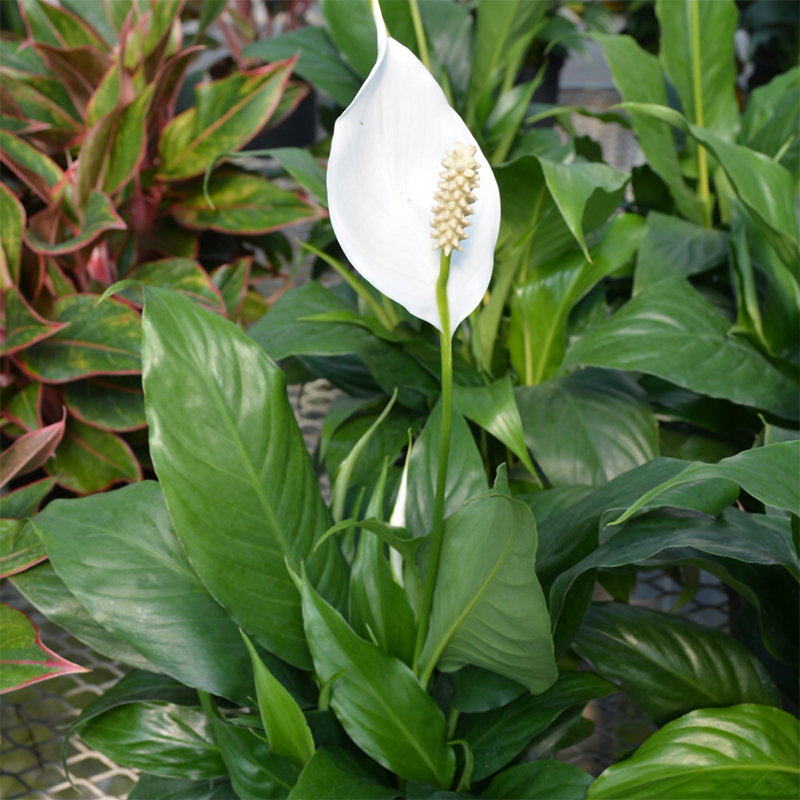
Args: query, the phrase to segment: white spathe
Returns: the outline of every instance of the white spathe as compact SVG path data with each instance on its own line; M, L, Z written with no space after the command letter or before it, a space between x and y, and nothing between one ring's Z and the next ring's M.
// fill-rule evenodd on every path
M434 200L444 157L457 141L475 146L480 185L474 192L476 199L462 252L452 252L448 291L451 325L450 335L480 302L489 285L500 222L500 194L490 166L463 120L450 106L437 82L411 51L387 35L378 0L373 0L373 12L377 28L378 60L354 100L335 123L327 175L330 218L339 243L351 264L376 288L413 314L442 330L435 296L441 253L431 236Z

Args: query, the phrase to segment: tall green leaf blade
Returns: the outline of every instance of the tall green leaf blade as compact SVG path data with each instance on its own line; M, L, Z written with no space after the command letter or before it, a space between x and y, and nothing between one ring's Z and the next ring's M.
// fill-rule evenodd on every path
M658 456L658 426L645 392L628 376L612 371L587 368L529 387L517 387L515 392L528 445L552 486L579 484L598 486Z
M334 679L331 706L350 737L370 756L402 777L447 788L452 781L455 769L455 754L446 743L446 721L440 709L422 687L417 678L405 664L357 636L341 616L318 595L304 576L302 587L304 621L316 673L323 684Z
M729 335L729 323L683 279L659 283L640 293L609 319L574 344L565 357L565 366L579 363L617 369L647 372L694 391L748 406L765 409L790 419L797 419L800 412L797 405L797 385L767 361L747 339Z
M698 800L712 796L743 800L793 800L800 789L800 749L797 720L789 714L778 709L752 704L743 704L731 708L695 711L669 724L655 734L628 759L605 770L590 788L588 794L590 800L618 798L665 800L679 796L688 800Z
M553 654L550 621L542 591L535 573L536 525L529 507L513 499L496 486L494 490L471 501L445 521L441 561L437 574L428 634L419 661L422 676L430 676L434 667L449 673L471 663L518 681L536 695L554 684L558 674ZM501 467L498 482L506 471Z
M78 500L52 502L35 519L35 525L46 546L49 557L60 577L99 623L145 656L148 660L183 683L243 702L252 691L249 656L237 629L222 607L212 598L190 566L173 528L161 488L157 483L148 481L131 487Z
M698 708L726 707L746 702L780 707L780 697L762 663L741 644L727 634L672 615L650 609L613 602L593 604L573 646L603 677L617 684L649 714L657 724L663 724Z
M373 776L366 773L360 764L350 753L334 747L323 747L318 750L309 762L289 795L290 800L392 800L398 796L397 789L377 783Z
M344 600L345 566L334 540L312 553L313 544L332 524L286 394L284 375L261 349L233 324L179 294L146 286L143 324L143 378L150 435L150 451L178 534L192 565L208 589L242 628L277 656L299 667L311 666L302 625L299 595L286 570L285 559L299 568L300 559L307 559L309 572L322 593L338 604ZM174 398L180 396L195 398L190 416Z

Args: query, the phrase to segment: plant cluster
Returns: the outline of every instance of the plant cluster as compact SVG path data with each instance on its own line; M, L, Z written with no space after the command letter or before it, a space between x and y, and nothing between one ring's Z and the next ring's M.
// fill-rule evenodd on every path
M549 24L546 3L402 0L379 2L321 0L325 28L301 28L245 46L242 57L269 61L247 75L297 74L329 98L336 122L326 183L310 154L282 156L293 176L330 212L333 229L357 276L329 252L307 245L344 280L328 289L316 281L287 290L253 326L236 325L200 292L153 279L138 265L107 289L92 314L119 308L134 316L152 466L158 479L38 507L37 483L2 497L4 563L19 565L11 581L33 605L89 646L135 669L83 711L71 730L110 758L144 772L130 798L666 798L795 798L800 788L797 708L800 619L800 262L795 206L800 174L798 66L738 102L733 44L738 7L727 0L657 0L658 56L608 29L604 15L587 13L588 35L602 47L623 102L601 120L633 129L647 162L628 174L605 164L597 142L575 135L568 117L586 108L529 108L537 79L514 85L537 37ZM640 705L658 729L638 749L594 778L554 756L592 733L584 705L620 689ZM170 197L173 222L190 205L201 228L221 207L220 181L267 180L215 164L247 139L218 141L189 173L170 183L163 159L172 126L192 128L203 104L165 124L150 179ZM662 568L684 584L677 607L693 598L703 569L725 583L736 608L731 634L630 603L638 574ZM79 183L67 178L49 241L31 219L3 249L9 275L83 274L78 250L49 257L33 247L64 242ZM472 223L461 252L431 251L430 224L437 185L466 151ZM3 625L19 642L3 670L3 690L79 668L43 648L26 617L2 605ZM324 377L342 391L328 414L312 461L285 394L286 383ZM17 450L29 469L44 464L55 435L39 422ZM60 333L12 353L13 369ZM332 479L330 503L319 490L322 470ZM107 248L126 232L107 229ZM531 126L551 118L563 131ZM612 600L594 602L598 583ZM5 297L24 297L18 282Z

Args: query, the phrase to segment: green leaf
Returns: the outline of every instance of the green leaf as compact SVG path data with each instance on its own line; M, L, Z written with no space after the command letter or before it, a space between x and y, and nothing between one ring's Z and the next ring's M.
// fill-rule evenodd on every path
M592 800L604 798L673 798L677 793L688 800L718 796L739 800L792 800L800 788L800 751L796 718L778 709L752 704L743 704L732 708L695 711L669 724L655 734L628 759L605 770L589 789L588 797Z
M143 331L144 386L150 434L150 452L167 500L176 531L195 570L216 600L223 605L237 624L284 661L305 668L311 665L303 631L299 595L286 570L285 559L299 568L300 559L308 559L309 572L322 593L338 603L344 601L344 562L333 540L312 554L313 543L330 527L330 517L286 394L284 375L265 355L262 349L231 323L177 293L146 286ZM173 401L176 396L193 396L192 415ZM236 497L235 505L218 502L222 497Z
M40 503L50 492L55 484L55 478L44 478L0 496L0 518L5 519L9 518L20 519L34 515Z
M213 698L203 691L200 696L201 703L212 724L214 736L226 765L236 796L240 800L260 800L265 797L274 798L286 798L297 780L300 771L297 766L275 754L269 745L248 728L232 724L222 717Z
M99 623L145 656L149 661L182 682L244 703L252 690L248 654L237 629L224 610L211 597L191 567L174 532L160 486L149 481L131 487L78 500L54 501L33 520L59 576Z
M260 712L272 753L290 760L302 769L314 753L315 747L313 737L300 708L290 694L272 675L266 667L246 635L242 632L242 637L248 650L252 663Z
M26 474L44 465L51 456L61 440L64 433L65 422L62 421L22 435L8 448L3 453L0 462L0 486L4 485L18 475Z
M125 275L126 279L135 280L145 285L155 286L180 292L201 306L222 313L223 303L220 293L206 272L196 260L181 258L169 258L144 264ZM138 289L122 291L120 294L138 305L142 305Z
M501 707L518 698L527 691L522 684L496 673L469 665L450 674L450 683L452 687L451 706L462 712L471 713L478 713Z
M47 558L47 554L32 525L27 521L12 519L0 519L0 578L4 578L25 570Z
M738 12L733 0L696 0L692 3L674 3L657 0L656 9L660 31L660 57L669 78L676 90L685 116L696 124L700 125L729 140L735 136L739 123L739 108L735 93L736 63L734 48L734 35L738 26Z
M304 575L302 589L304 622L316 673L323 684L340 675L333 685L331 706L348 734L368 755L403 778L430 783L445 788L452 782L455 769L455 753L446 743L446 721L440 709L422 687L417 678L405 664L357 636L338 613L317 594Z
M440 443L442 409L440 400L429 417L422 433L411 449L409 464L408 491L405 513L406 527L416 537L425 535L432 529ZM488 490L488 485L482 459L466 422L457 409L453 411L449 460L445 489L444 512L445 518L460 509L468 499Z
M604 278L617 272L632 258L645 231L644 221L636 215L626 214L615 218L608 224L601 239L590 251L591 263L579 251L559 257L536 267L525 283L515 290L509 338L509 350L512 364L525 385L535 384L552 377L561 363L566 349L566 331L569 314L576 303Z
M494 490L471 501L445 521L441 561L437 574L428 634L418 663L424 680L432 674L434 667L450 673L469 663L518 681L534 693L540 693L552 685L558 674L553 654L550 621L542 591L535 573L535 556L537 545L536 525L529 507L499 490L496 483ZM505 478L505 467L498 469L498 482Z
M118 482L137 482L142 480L141 467L128 444L115 434L101 430L69 416L63 439L55 451L53 459L44 465L46 471L57 479L58 484L78 494L87 494L103 491Z
M616 690L612 684L589 672L561 673L557 682L545 692L536 696L526 694L501 708L478 714L463 714L459 716L455 735L468 741L472 747L475 765L472 777L474 782L489 776L513 760L534 736L544 731L568 709L584 705L590 700L604 697Z
M202 710L158 701L130 703L116 707L82 725L79 732L85 743L119 764L163 776L196 780L225 776L227 771L219 749L214 742L211 722Z
M667 107L667 95L661 66L657 58L643 50L632 37L625 35L611 35L594 32L587 34L601 45L615 84L625 102L656 103ZM686 218L698 224L703 224L702 208L699 200L693 191L688 187L683 178L673 135L668 126L633 109L630 114L634 130L649 165L668 186L678 208ZM689 7L682 4L687 12Z
M119 301L108 299L97 305L98 295L80 294L59 298L54 305L54 315L57 321L70 324L48 339L20 353L18 359L26 372L47 383L63 383L79 378L102 374L138 374L141 370L141 322L138 314Z
M310 152L301 148L291 147L284 147L261 151L262 153L278 160L285 170L299 183L308 190L327 208L328 204L326 181L326 172Z
M112 230L123 230L127 227L114 208L113 204L108 196L100 192L92 191L89 196L83 221L80 231L72 237L58 243L49 243L38 234L34 228L29 228L26 233L25 242L35 252L46 255L62 255L75 252L93 241L104 232Z
M357 527L372 533L384 542L399 552L407 562L413 564L418 549L425 542L425 537L413 537L405 528L392 526L377 519L368 519L362 520L350 519L336 525L326 531L320 542L334 534Z
M392 800L398 796L398 791L392 787L380 784L368 773L364 771L360 764L350 753L335 747L325 747L317 750L301 774L296 784L289 795L289 800Z
M118 33L109 14L106 9L105 4L84 3L79 0L64 0L61 5L88 24L93 30L102 37L109 46L116 43L118 39ZM117 0L113 5L124 6L128 0Z
M251 42L245 46L242 54L246 58L260 58L269 62L290 58L299 52L300 56L294 68L295 73L321 91L328 95L342 107L349 106L361 86L361 80L342 60L336 47L325 29L321 27L304 27L267 39Z
M713 397L727 399L740 404L768 410L790 419L798 417L797 386L777 369L746 339L729 334L730 324L684 280L677 279L658 283L637 295L608 320L594 329L571 347L565 359L565 365L581 363L609 368L644 372L658 376L678 385Z
M33 147L23 140L4 130L0 129L0 160L22 180L46 203L51 203L51 195L56 186L63 180L64 174L60 167L50 158Z
M661 725L698 708L725 707L745 702L780 707L778 692L760 661L741 644L727 634L660 611L613 602L593 604L573 645L577 653L588 661L599 674L620 686L657 724Z
M63 9L38 0L23 0L22 9L27 25L33 39L38 42L55 46L72 48L86 45L103 48L103 44L83 22L80 18Z
M501 379L487 386L470 388L455 385L453 399L456 407L463 415L489 432L509 448L522 462L532 475L537 475L525 445L522 422L515 398L510 376L506 375Z
M614 524L624 522L646 503L672 487L702 479L721 478L737 482L746 491L765 504L796 513L800 510L800 488L796 479L800 465L800 441L777 442L776 444L744 451L730 458L724 459L717 464L693 463L676 476L654 488L637 500Z
M231 800L235 794L231 781L227 778L197 781L167 778L149 774L143 774L128 794L128 800L152 800L156 797L160 800Z
M144 409L144 397L139 376L122 376L105 375L83 380L73 381L66 385L64 401L70 413L82 422L105 430L116 431L131 431L143 429L147 425Z
M658 426L645 392L628 376L617 372L588 368L533 386L516 388L515 393L523 423L527 443L551 484L555 486L578 484L598 486L658 456Z
M115 112L115 129L109 145L108 159L103 176L102 190L109 195L122 187L129 181L144 155L147 142L146 118L155 85L150 84L128 105L120 112Z
M233 172L217 172L210 177L208 193L214 207L209 207L205 194L199 189L180 200L171 207L171 213L180 224L194 230L211 229L225 233L246 234L261 234L280 229L302 220L315 219L319 216L318 211L300 199L296 194L279 188L268 180L258 175Z
M282 63L244 72L235 72L221 80L198 84L195 88L195 105L175 118L164 128L159 143L160 166L158 177L166 181L180 180L202 174L217 157L241 148L262 129L277 107L294 65Z
M26 214L24 208L14 193L4 184L0 184L0 217L3 221L2 251L9 274L14 284L19 281L23 237L26 224Z
M342 3L335 0L321 0L320 4L327 32L333 40L344 58L361 78L366 78L377 59L377 36L369 0L355 0L354 2Z
M728 237L723 231L705 228L677 217L669 216L653 211L647 216L647 228L638 251L634 285L634 295L657 282L679 277L686 277L706 271L724 262L728 256Z
M252 261L252 257L243 257L220 267L212 272L211 279L221 294L228 318L234 317L242 305L248 286Z
M7 355L27 348L38 342L55 334L66 326L65 322L53 322L43 319L28 303L24 297L14 285L4 290L5 308L5 337L0 349L0 353Z
M0 602L0 621L3 631L3 646L0 658L0 694L60 675L88 671L83 667L72 663L62 658L41 643L38 628L21 612Z
M50 562L45 562L16 575L11 580L13 584L27 600L49 619L65 629L81 642L87 645L99 653L115 661L151 672L155 672L159 669L148 662L140 653L99 624L89 613L85 606L71 593L64 582L59 578Z
M577 767L570 764L544 759L513 766L494 776L483 796L495 800L583 800L593 780L592 776Z

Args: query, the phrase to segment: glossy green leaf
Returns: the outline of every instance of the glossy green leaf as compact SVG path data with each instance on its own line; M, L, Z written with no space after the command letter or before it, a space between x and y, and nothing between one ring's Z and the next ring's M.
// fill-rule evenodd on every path
M690 800L714 796L742 800L793 800L800 789L800 748L796 718L778 709L752 704L743 704L732 708L695 711L669 724L655 734L628 759L605 770L589 789L588 797L592 800L604 798L649 798L666 800L679 795Z
M116 191L128 182L142 159L146 146L146 117L150 102L153 96L154 85L150 84L127 106L117 115L113 137L110 142L108 158L103 175L103 191L110 194Z
M44 465L51 456L61 440L64 433L65 423L62 421L22 435L9 447L2 454L0 461L0 485L4 485L18 475L25 474Z
M67 630L80 641L106 657L126 665L154 672L159 670L131 646L115 636L94 619L83 604L69 590L66 585L58 576L50 562L45 562L16 575L11 579L13 584L28 601L49 619Z
M441 401L439 401L428 418L422 433L412 447L409 463L408 492L405 511L406 527L416 537L425 535L432 529L441 433ZM458 409L454 409L451 431L450 453L445 491L445 518L460 509L468 499L488 490L488 485L482 459L468 426Z
M657 724L663 724L698 708L725 707L745 702L780 707L780 697L765 668L745 647L727 634L660 611L613 602L593 604L573 645L577 653L588 661L599 674L618 685L650 715Z
M14 193L4 184L0 184L0 215L3 231L1 244L6 266L12 281L16 283L19 279L22 243L26 222L26 213L23 206Z
M215 743L210 720L201 710L160 701L130 703L116 707L82 725L79 731L81 738L90 746L119 764L163 776L196 780L209 779L226 775L227 771L219 749Z
M0 349L0 353L7 355L27 348L40 341L53 335L65 327L66 323L49 321L42 318L29 304L16 287L12 286L7 288L4 292L5 306L5 337Z
M733 0L696 0L692 3L674 3L658 0L656 10L660 31L660 57L669 78L676 90L685 116L696 124L706 127L725 139L731 140L736 134L739 122L739 110L735 89L737 67L734 49L734 34L738 26L738 12ZM700 78L698 87L696 81L697 74Z
M42 543L31 524L25 520L7 519L0 519L0 579L23 571L47 558L47 554Z
M20 353L18 357L20 364L27 373L47 383L63 383L79 378L102 374L136 374L141 372L141 323L139 315L121 302L109 299L97 305L98 295L82 294L59 298L54 305L54 316L57 322L71 323L48 339Z
M0 658L0 694L60 675L88 671L83 667L72 663L62 658L41 643L38 628L21 612L0 602L0 621L3 631L3 646Z
M51 478L44 478L0 496L0 518L5 519L9 518L21 519L35 514L41 501L49 494L55 484L55 480Z
M50 158L23 140L4 130L0 129L0 160L15 173L46 203L51 202L51 195L56 186L63 180L64 174L60 167Z
M313 737L300 708L286 689L273 677L244 633L241 635L248 649L254 674L259 708L272 753L288 759L301 768L306 764L313 754L315 749Z
M303 201L295 194L280 188L261 176L243 173L217 172L211 177L208 187L208 194L214 207L209 207L205 194L198 190L171 206L171 213L179 223L191 229L203 230L208 228L225 233L246 234L261 234L277 230L304 220L318 218L318 211Z
M137 482L142 480L141 467L129 446L124 440L112 433L97 429L70 416L67 422L64 438L56 449L53 459L44 465L47 472L56 478L60 485L78 494L88 494L102 491L118 482Z
M294 68L295 73L332 98L342 107L348 106L360 88L361 80L342 60L336 47L325 29L321 27L305 27L289 31L277 36L248 43L243 50L243 57L257 57L269 62L290 58L299 52L300 56Z
M119 216L108 196L100 192L92 191L89 196L82 227L77 234L59 243L49 243L38 234L32 227L26 232L25 243L36 252L47 255L62 255L74 252L89 244L103 233L112 230L122 230L127 227Z
M373 776L366 772L355 758L346 751L332 747L325 747L318 750L306 766L289 796L290 800L392 800L398 796L398 791L391 787L377 783Z
M545 730L566 710L576 706L583 706L590 700L604 697L616 690L612 684L589 672L561 673L557 682L545 692L536 696L526 694L501 708L478 714L461 714L458 720L455 736L467 740L472 747L475 763L472 779L476 781L491 775L514 759L535 735Z
M592 776L573 765L547 759L541 759L532 762L513 766L494 776L483 796L495 800L583 800L593 780Z
M647 229L638 251L633 294L637 294L654 283L676 277L686 277L706 271L724 262L728 257L727 235L721 230L705 228L677 217L669 216L653 211L647 216Z
M608 320L575 343L566 355L565 365L580 363L611 368L645 372L698 392L744 405L768 410L790 419L798 417L797 385L779 371L745 338L729 335L730 324L683 279L659 282L635 297Z
M470 663L518 681L534 693L540 693L552 685L558 674L553 654L549 615L535 571L537 536L535 521L529 507L511 498L502 485L505 481L505 468L501 466L494 490L472 500L445 521L441 560L437 574L428 634L418 663L424 680L434 669L450 672Z
M260 800L265 797L280 799L286 798L297 780L300 770L292 763L274 753L269 745L248 728L232 724L222 717L213 698L203 692L200 697L204 709L212 724L215 739L226 765L236 796L240 800Z
M243 702L252 691L249 657L235 625L207 591L190 566L173 529L160 486L150 481L131 487L78 500L52 502L34 521L57 573L98 622L142 653L148 660L183 683ZM142 582L140 575L147 575L149 580Z
M467 387L455 386L453 398L455 405L463 415L489 432L509 448L522 462L532 475L536 474L525 443L523 425L514 395L513 387L509 375L485 387Z
M417 550L425 541L425 537L419 537L413 538L405 528L393 526L376 519L370 519L360 520L350 519L336 525L325 532L324 539L335 533L358 527L373 534L391 547L398 551L407 562L414 563Z
M591 263L579 251L555 258L534 268L524 283L515 291L509 335L509 350L511 362L524 384L535 384L553 376L561 363L566 349L566 333L568 317L574 305L602 279L619 271L632 258L645 231L644 221L638 216L629 214L614 218L608 225L601 239L590 251Z
M132 431L147 427L144 408L144 397L141 385L141 379L137 376L122 376L104 375L83 380L73 381L67 384L64 399L69 412L79 420L98 428L114 431Z
M227 316L232 318L238 312L243 303L248 286L252 259L248 257L244 257L218 268L212 272L211 279L222 297Z
M160 800L232 800L235 794L232 784L228 778L220 778L209 780L195 781L182 779L166 778L149 774L143 774L128 794L128 800L152 800L156 797Z
M377 40L374 21L368 0L355 0L355 2L341 3L334 0L321 0L320 7L325 20L325 28L345 60L362 79L368 75L376 60L377 54Z
M422 687L417 678L405 664L357 636L341 616L318 595L304 575L302 587L304 621L316 673L323 684L338 676L333 685L331 706L350 737L371 757L402 777L445 787L450 785L455 771L455 754L446 743L446 721L440 709Z
M179 180L202 174L218 156L240 149L261 129L276 109L294 64L282 62L248 72L236 72L218 81L198 84L195 88L195 105L175 118L164 128L159 143L160 166L159 177L164 180Z
M618 372L588 368L529 387L518 387L515 392L528 445L552 486L579 484L598 486L658 456L658 426L646 393L628 376Z
M144 386L150 434L150 450L178 535L195 570L214 597L226 608L236 623L277 656L299 667L311 665L303 631L299 595L286 570L285 558L299 568L299 559L307 559L309 571L323 594L338 604L344 600L344 562L333 540L311 554L313 544L330 525L330 518L286 394L284 374L266 357L262 349L225 318L201 308L178 293L146 286L143 331ZM176 396L194 397L191 415L173 401ZM235 506L218 500L225 497L236 497Z
M310 152L301 148L293 147L268 149L262 152L278 160L285 170L299 183L313 194L323 206L328 207L326 180L326 172Z
M206 272L196 260L182 258L170 258L143 264L125 275L126 279L136 280L147 286L155 286L180 292L202 306L221 313L223 305L220 293ZM120 293L129 300L141 305L141 294L136 288Z
M452 707L467 713L478 713L501 707L518 698L527 691L522 684L501 675L470 665L449 674L452 693L450 700Z
M639 102L654 103L667 106L667 95L661 66L657 58L642 49L632 37L625 35L614 35L592 32L589 36L601 45L615 84L625 102ZM668 186L678 208L686 218L698 224L703 224L701 204L694 192L688 187L683 178L673 135L668 125L633 110L630 116L637 138L650 166Z

